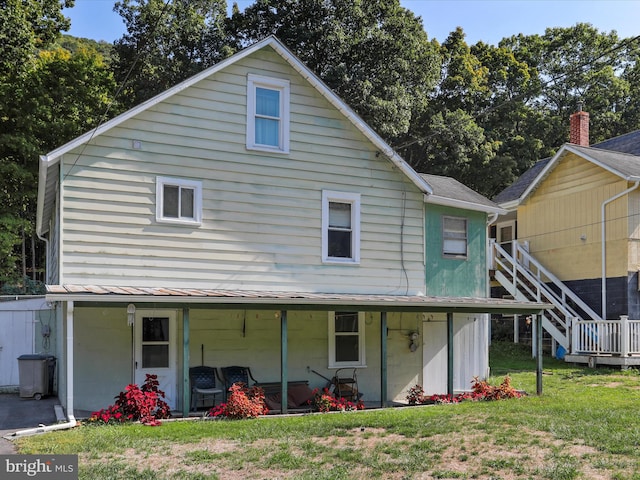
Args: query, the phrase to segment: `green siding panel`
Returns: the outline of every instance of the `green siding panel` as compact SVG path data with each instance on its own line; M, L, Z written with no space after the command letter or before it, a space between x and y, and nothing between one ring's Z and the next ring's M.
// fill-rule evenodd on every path
M465 297L469 296L482 297L487 296L487 280L488 276L486 255L487 231L486 221L488 217L485 213L435 205L426 204L425 215L426 289L426 295L458 297ZM468 254L466 259L445 258L442 253L442 216L467 217L468 239Z

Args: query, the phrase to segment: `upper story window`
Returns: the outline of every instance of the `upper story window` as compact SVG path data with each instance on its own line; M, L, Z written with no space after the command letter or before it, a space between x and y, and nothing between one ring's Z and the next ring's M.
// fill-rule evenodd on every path
M443 248L442 246L443 255L447 257L460 258L467 258L467 218L443 216L442 230Z
M247 101L247 134L246 145L248 149L283 152L288 154L289 148L289 112L290 90L289 81L249 74L248 78Z
M329 312L329 368L352 367L362 367L366 366L365 350L365 325L363 312L339 312Z
M157 222L184 224L200 224L202 217L202 182L196 181L164 177L157 177L156 182L156 218Z
M328 191L323 191L322 198L322 262L353 263L359 263L360 259L360 194Z

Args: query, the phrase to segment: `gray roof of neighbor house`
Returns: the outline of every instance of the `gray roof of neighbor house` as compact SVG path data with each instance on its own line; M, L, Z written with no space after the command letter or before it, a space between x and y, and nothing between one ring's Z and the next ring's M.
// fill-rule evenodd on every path
M506 213L497 204L453 178L449 177L429 174L419 174L432 188L433 193L426 198L427 203L431 203L492 213Z
M640 155L640 129L617 137L615 137L596 144L591 145L591 147L636 155Z
M520 199L538 178L542 172L548 167L550 162L554 162L568 150L578 154L621 177L634 179L640 176L640 129L587 147L572 144L565 144L560 150L556 156L538 161L528 170L523 173L513 184L506 188L493 198L493 201L500 205Z
M552 157L549 157L538 161L529 169L522 174L515 182L496 195L493 199L495 203L500 204L515 200L517 200L525 191L534 180L543 168L548 164Z

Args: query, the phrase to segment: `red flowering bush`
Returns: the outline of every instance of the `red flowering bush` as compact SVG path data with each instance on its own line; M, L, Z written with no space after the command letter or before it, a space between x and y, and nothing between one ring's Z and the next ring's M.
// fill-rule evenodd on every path
M265 396L262 388L255 386L249 388L242 382L237 382L230 387L227 402L214 407L208 412L208 416L215 417L225 417L235 419L255 418L261 415L265 415L269 412L264 400Z
M317 388L313 390L313 397L307 402L311 405L319 412L340 411L346 411L363 410L365 407L361 399L356 402L348 401L344 398L337 398L330 392L328 388L324 388L322 391Z
M144 384L140 387L135 384L128 385L125 390L115 397L116 401L114 405L93 413L89 419L89 422L101 423L120 423L128 421L139 421L145 425L156 426L162 424L158 419L170 418L170 409L167 403L164 401L165 395L163 391L159 390L159 383L157 380L157 375L151 375L147 374Z
M511 386L510 377L507 375L499 386L493 386L484 380L480 380L475 376L472 382L472 391L453 396L444 394L438 394L429 396L425 396L422 388L419 384L410 388L406 397L407 401L410 405L422 404L445 403L458 403L462 401L474 401L497 400L511 398L521 398L524 394Z

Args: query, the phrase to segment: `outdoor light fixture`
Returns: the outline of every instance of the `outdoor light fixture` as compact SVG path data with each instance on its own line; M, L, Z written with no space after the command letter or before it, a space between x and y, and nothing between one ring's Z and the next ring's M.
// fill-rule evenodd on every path
M409 347L411 352L415 352L418 348L419 344L418 343L419 334L416 332L411 332L409 335L410 343Z
M134 304L129 304L127 307L127 322L128 326L134 326L136 308Z

